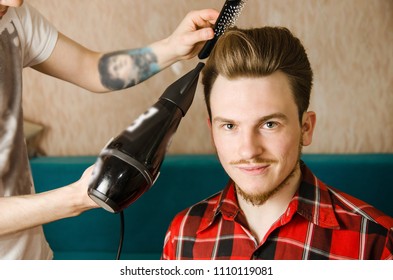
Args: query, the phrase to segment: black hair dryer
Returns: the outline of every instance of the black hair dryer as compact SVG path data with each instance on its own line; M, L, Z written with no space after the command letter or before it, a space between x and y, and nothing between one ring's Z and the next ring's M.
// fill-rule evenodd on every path
M96 162L88 190L88 195L100 206L110 212L117 213L125 209L149 189L157 179L168 147L175 132L180 122L192 104L198 81L199 75L205 63L200 62L196 67L168 87L156 103L140 116L126 129L118 136L109 142L101 152Z

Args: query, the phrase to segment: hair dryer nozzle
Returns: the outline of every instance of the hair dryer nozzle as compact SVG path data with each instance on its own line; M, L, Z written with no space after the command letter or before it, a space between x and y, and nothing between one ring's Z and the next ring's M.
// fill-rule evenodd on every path
M195 68L180 78L168 87L165 91L161 96L160 99L165 99L169 101L174 103L182 112L184 117L187 112L193 101L198 81L199 75L205 64L200 61Z

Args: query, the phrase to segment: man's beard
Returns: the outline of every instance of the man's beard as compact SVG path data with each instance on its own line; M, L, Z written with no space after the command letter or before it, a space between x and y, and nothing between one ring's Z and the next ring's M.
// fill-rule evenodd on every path
M237 194L241 196L245 201L250 203L254 206L258 206L262 205L269 199L281 190L287 185L291 178L295 175L296 171L300 169L300 161L302 149L302 141L300 141L299 146L298 153L298 157L296 162L292 170L286 178L279 184L273 189L265 192L264 193L252 194L245 193L236 183L235 186Z

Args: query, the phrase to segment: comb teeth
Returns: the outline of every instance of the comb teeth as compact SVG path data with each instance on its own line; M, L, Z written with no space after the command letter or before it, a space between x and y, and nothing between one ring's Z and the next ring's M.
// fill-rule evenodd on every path
M233 27L241 12L247 0L226 0L226 1L222 9L215 25L214 30L215 35L212 40L207 41L202 49L197 56L201 59L204 59L208 57L215 44L217 40L228 28Z
M239 16L245 4L246 0L241 0L243 1L226 1L221 14L214 30L215 34L217 37L222 35L228 28L233 27Z

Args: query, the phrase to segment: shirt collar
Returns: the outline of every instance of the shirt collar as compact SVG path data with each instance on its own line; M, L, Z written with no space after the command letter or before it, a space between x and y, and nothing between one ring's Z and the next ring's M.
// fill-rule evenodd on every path
M328 187L314 175L308 167L302 162L301 163L302 180L298 189L288 206L286 213L282 217L280 221L281 225L288 223L296 212L310 222L314 224L322 227L335 229L339 228L339 224L336 218L334 211L333 206ZM202 231L211 225L216 217L220 215L227 220L236 220L239 222L245 222L243 215L239 215L241 211L237 200L234 181L230 180L225 188L217 198L215 202L214 210L209 215L202 223L199 231Z
M339 224L336 218L330 192L328 186L316 177L308 167L302 162L301 163L302 180L298 190L292 200L298 202L297 213L298 213L312 223L322 227L335 229L339 229Z
M238 213L241 211L236 196L234 181L230 180L229 181L224 189L216 199L213 203L214 203L214 210L209 213L206 218L202 220L200 228L198 232L202 231L209 227L217 216L221 215L224 219L233 221L238 215Z

